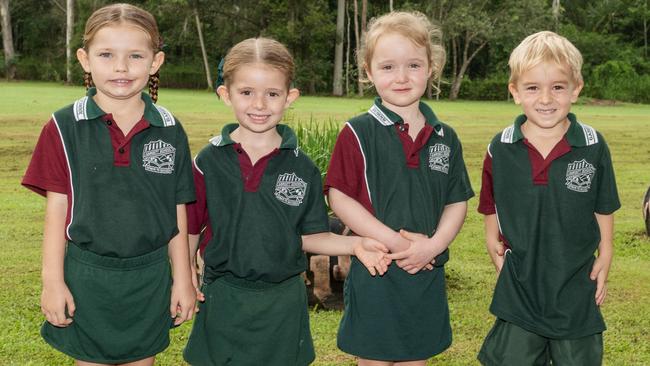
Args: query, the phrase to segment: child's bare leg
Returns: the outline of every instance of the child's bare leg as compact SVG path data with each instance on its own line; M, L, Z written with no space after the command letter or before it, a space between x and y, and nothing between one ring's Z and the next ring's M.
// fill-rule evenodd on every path
M151 366L154 364L155 358L156 357L150 357L145 359L144 359L128 363L121 364L121 366Z
M385 361L371 360L359 358L358 361L358 366L393 366L395 363L391 361Z
M411 361L395 362L394 365L397 366L426 366L426 364L427 360L420 360L416 361Z

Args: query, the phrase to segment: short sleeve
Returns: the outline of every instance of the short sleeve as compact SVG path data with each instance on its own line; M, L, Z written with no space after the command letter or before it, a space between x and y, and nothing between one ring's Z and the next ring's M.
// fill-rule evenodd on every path
M370 212L374 212L368 192L367 183L365 177L365 160L356 137L350 127L347 124L340 133L338 137L333 151L325 181L324 193L327 194L330 188L334 188L357 201Z
M450 157L450 178L445 205L469 200L474 195L469 178L463 157L462 146L456 135L453 136L452 150L452 154Z
M307 205L299 225L299 235L305 235L314 234L329 231L329 221L324 197L322 193L321 175L319 170L315 166L308 182L308 197L306 201Z
M181 126L179 124L179 131L178 144L176 152L176 157L175 166L177 176L176 191L176 203L179 204L188 203L195 200L195 193L192 170L192 163L187 136Z
M45 196L47 191L50 191L69 195L70 189L69 168L61 136L55 122L51 119L43 128L28 167L21 183L25 187L41 195Z
M604 145L598 168L597 181L597 186L598 188L595 213L606 215L611 214L620 208L621 206L617 190L617 188L613 166L609 149L604 140L601 140ZM602 135L598 137L602 139Z
M496 213L493 189L492 164L492 159L488 152L487 152L484 159L483 165L481 186L480 197L479 201L478 212L487 215L491 215Z
M200 171L196 165L196 161L193 162L193 180L196 193L195 196L196 200L186 205L188 224L188 233L194 235L199 235L208 222L208 216L206 192L205 178L201 171Z

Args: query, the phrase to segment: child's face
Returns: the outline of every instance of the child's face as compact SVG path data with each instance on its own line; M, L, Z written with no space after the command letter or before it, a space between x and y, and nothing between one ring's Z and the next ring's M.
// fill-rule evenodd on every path
M102 98L107 97L114 100L122 100L135 97L140 98L140 94L147 84L149 77L157 71L164 61L164 54L160 52L154 54L149 37L142 29L126 24L117 24L99 29L88 46L88 50L81 49L77 50L77 56L84 70L91 73L93 81L97 89L97 97Z
M571 77L571 72L568 66L561 66L551 62L543 62L522 73L516 82L509 84L509 89L516 103L521 105L524 113L529 121L538 127L546 129L550 129L560 126L566 121L572 103L576 102L583 85L582 83L576 84Z
M236 69L229 86L221 86L216 90L227 105L231 106L241 127L254 133L264 133L274 128L281 121L284 112L299 95L298 89L288 89L286 75L280 70L261 63L242 65Z
M369 67L365 66L369 78L373 83L384 105L401 108L410 106L418 102L426 90L427 82L431 75L426 49L418 46L406 37L396 33L389 33L379 37Z

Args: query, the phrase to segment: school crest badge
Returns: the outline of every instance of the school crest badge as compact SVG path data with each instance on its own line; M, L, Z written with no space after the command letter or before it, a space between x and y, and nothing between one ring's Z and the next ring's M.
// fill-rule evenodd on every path
M175 149L172 145L161 140L151 141L143 146L143 166L146 171L162 174L173 174L175 155Z
M596 171L595 167L584 159L572 162L568 164L566 174L566 183L567 188L574 191L583 193L589 191L594 175Z
M307 183L294 173L286 173L278 176L275 189L275 197L280 201L290 206L298 206L303 202L307 188Z
M448 174L449 164L450 148L443 144L438 143L429 147L429 166L431 170L433 170Z

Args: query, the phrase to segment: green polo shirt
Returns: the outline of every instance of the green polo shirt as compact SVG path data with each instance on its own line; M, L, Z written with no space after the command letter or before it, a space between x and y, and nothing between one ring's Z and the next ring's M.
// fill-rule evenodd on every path
M518 117L515 122L492 140L488 150L492 166L492 186L494 209L497 215L500 231L510 249L495 289L491 310L496 316L537 334L551 338L577 338L605 331L605 325L594 297L597 284L588 278L595 259L594 254L600 242L599 227L594 214L611 214L620 207L609 149L602 136L591 127L578 122L574 114L568 114L570 125L564 139L558 144L547 158L538 163L542 157L523 137L521 126L526 120L525 116ZM489 209L482 210L489 215Z
M221 276L229 275L252 281L281 282L306 270L306 258L302 248L301 235L311 234L329 231L327 212L321 189L321 175L314 163L298 148L296 136L288 126L279 125L275 128L282 138L280 148L261 159L253 166L246 166L245 162L250 161L242 147L231 139L230 134L240 125L230 124L224 127L221 135L214 138L195 158L195 180L204 180L200 185L205 187L205 193L198 192L197 205L207 207L207 222L200 222L205 215L189 215L189 226L196 229L209 225L213 234L204 251L205 269L205 279L208 283Z
M54 113L50 122L44 129L22 184L42 194L51 191L67 194L69 203L66 227L66 237L76 245L100 255L124 258L146 254L166 245L178 233L176 211L176 205L193 201L194 195L189 148L186 135L181 125L165 108L155 105L147 94L142 93L145 109L142 118L125 137L115 123L111 114L102 111L92 98L97 91L92 87L85 97Z

